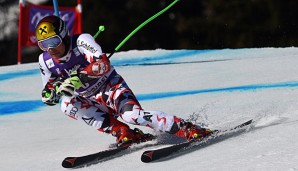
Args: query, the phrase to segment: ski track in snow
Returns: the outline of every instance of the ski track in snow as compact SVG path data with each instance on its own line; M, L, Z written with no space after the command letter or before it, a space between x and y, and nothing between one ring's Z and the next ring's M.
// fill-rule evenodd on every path
M255 119L254 127L247 132L207 146L170 160L148 164L141 163L140 158L141 152L145 150L139 150L127 155L84 168L78 170L130 170L135 169L160 171L165 169L174 170L233 170L271 170L290 171L298 170L298 148L297 144L298 112L298 48L286 48L227 49L219 50L156 50L119 52L114 55L111 62L119 73L124 77L137 96L144 108L150 110L159 110L187 118L214 129L223 129L251 118ZM54 107L47 107L40 101L41 81L37 63L0 67L0 140L0 159L1 170L66 170L61 167L61 162L65 156L83 155L106 149L110 143L114 143L114 138L108 135L100 133L82 123L70 119L61 113L58 105ZM168 143L178 141L168 135L164 135L162 139L171 139ZM159 134L148 128L142 128L146 131Z

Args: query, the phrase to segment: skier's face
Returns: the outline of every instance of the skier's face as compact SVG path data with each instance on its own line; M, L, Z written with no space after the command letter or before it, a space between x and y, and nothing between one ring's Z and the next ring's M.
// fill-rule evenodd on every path
M63 55L65 52L65 47L64 43L61 43L60 45L54 48L48 48L47 52L55 59L59 60L59 58L63 57Z

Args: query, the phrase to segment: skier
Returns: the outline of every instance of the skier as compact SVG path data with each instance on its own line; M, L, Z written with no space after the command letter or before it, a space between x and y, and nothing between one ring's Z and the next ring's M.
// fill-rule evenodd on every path
M36 35L40 49L44 51L39 57L39 63L43 85L42 96L42 101L46 104L51 106L58 104L61 99L61 109L64 114L74 119L83 121L102 132L108 133L116 137L116 143L120 146L127 146L135 142L145 141L152 138L152 134L145 134L139 129L132 129L125 123L149 127L162 132L166 132L189 140L195 139L209 135L212 130L201 128L173 115L158 111L147 111L142 108L132 91L121 76L117 73L107 57L102 51L100 45L96 43L93 37L89 34L82 34L70 36L65 22L57 16L47 16L40 21L36 28ZM117 117L121 117L126 123L118 121Z

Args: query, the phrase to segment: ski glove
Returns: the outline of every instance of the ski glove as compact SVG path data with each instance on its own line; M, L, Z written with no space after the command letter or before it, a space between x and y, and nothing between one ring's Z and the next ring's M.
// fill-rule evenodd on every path
M47 86L46 85L42 92L42 101L46 104L50 106L57 105L55 104L59 103L60 96L57 95L53 87L50 87L50 88Z
M55 86L56 87L56 91L59 96L63 96L62 95L70 97L74 95L75 90L76 90L83 86L83 84L79 78L77 74L77 71L72 71L71 73L71 77L63 81L65 82L57 82Z

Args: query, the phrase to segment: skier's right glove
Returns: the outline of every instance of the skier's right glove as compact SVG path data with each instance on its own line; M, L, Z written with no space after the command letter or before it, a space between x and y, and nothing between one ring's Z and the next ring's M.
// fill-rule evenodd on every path
M58 103L59 103L60 96L57 95L55 89L50 87L50 88L46 85L44 89L42 91L42 101L46 104L52 106L57 104Z

